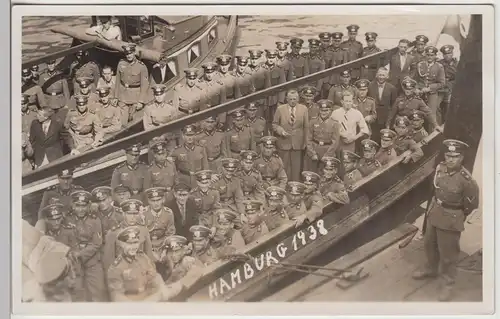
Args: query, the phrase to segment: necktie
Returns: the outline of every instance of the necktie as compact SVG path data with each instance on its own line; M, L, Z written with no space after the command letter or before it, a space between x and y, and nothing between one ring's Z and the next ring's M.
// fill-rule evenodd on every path
M290 110L291 114L290 114L291 116L291 123L294 124L295 122L295 107L291 107L291 112Z
M345 112L344 115L344 119L341 124L344 130L347 131L348 120L347 116L347 112Z

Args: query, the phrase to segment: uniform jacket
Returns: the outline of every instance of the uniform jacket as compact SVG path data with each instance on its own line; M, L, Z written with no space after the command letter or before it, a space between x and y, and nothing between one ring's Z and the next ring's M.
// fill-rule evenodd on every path
M394 103L394 104L387 119L386 127L390 127L391 126L396 115L410 117L414 109L415 110L419 110L423 112L425 117L426 122L429 123L432 129L436 127L437 125L436 119L430 108L426 104L423 100L417 97L413 96L409 98L403 96L399 96Z
M422 61L417 64L414 76L413 77L417 82L419 86L424 87L428 87L432 93L436 93L445 87L446 83L445 71L443 66L439 62L435 62L431 65L426 61Z
M297 104L295 107L295 120L292 124L291 118L290 107L288 104L283 104L278 107L275 113L272 125L273 130L277 135L277 148L281 150L303 150L306 148L309 125L309 120L307 107L301 104ZM292 136L283 137L283 132L288 132Z

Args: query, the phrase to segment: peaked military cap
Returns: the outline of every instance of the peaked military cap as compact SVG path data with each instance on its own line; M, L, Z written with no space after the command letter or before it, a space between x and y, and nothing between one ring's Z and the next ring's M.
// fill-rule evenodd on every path
M260 141L264 147L273 148L276 146L277 138L273 136L263 136L260 140Z
M392 141L397 135L397 133L392 130L388 129L382 129L380 130L381 136L381 140Z
M112 188L107 186L100 186L95 188L94 188L91 193L94 197L96 201L100 201L104 200L108 198L112 195Z
M355 24L352 24L348 26L345 28L349 31L347 32L357 32L359 28L359 26Z
M243 111L241 110L236 110L230 114L235 118L243 118L245 115Z
M317 102L319 106L320 110L328 110L333 108L333 102L330 100L326 99L322 99Z
M76 103L76 104L80 105L84 105L85 104L88 102L88 96L84 95L76 95L74 96Z
M29 102L29 96L25 94L21 94L21 104L24 105L28 104Z
M376 39L378 36L379 35L375 32L366 32L365 34L365 38L367 41L371 41L376 40Z
M445 45L441 47L440 50L443 54L453 53L454 47L453 45Z
M255 200L244 200L243 203L245 211L245 213L252 212L258 212L263 205L263 203L259 201Z
M432 46L427 46L426 48L425 46L424 52L427 54L437 54L438 50L436 47Z
M238 159L232 158L222 158L221 161L222 166L227 170L231 171L235 171L239 166L240 162Z
M191 124L187 124L182 130L184 135L196 135L198 132L197 127Z
M225 208L221 208L216 210L216 218L219 223L229 223L235 221L238 217L237 213L236 213L231 210Z
M256 104L254 103L256 102L251 102L246 106L247 110L258 110L258 108Z
M417 82L409 77L405 77L402 81L401 84L403 89L410 90L414 89L416 86Z
M351 75L351 71L350 69L347 69L342 71L340 73L341 78L342 77L350 77Z
M122 45L123 50L126 55L128 54L135 53L136 49L136 45L131 43L127 43L129 44Z
M309 38L311 39L308 39L309 45L309 47L317 47L321 45L321 42L317 39L313 38Z
M325 165L324 167L325 169L329 169L338 168L341 163L340 160L334 157L326 156L324 156L321 160L324 164Z
M240 156L243 162L244 161L254 161L258 158L258 154L254 151L250 150L243 150L240 152Z
M463 155L468 148L470 148L468 144L459 140L453 139L448 139L443 141L443 145L444 145L446 149L445 154L453 156Z
M167 143L164 141L159 141L157 142L151 146L151 148L154 153L159 154L166 153L167 151Z
M153 93L156 96L164 94L166 90L166 86L162 84L157 84L152 87Z
M291 46L296 47L302 47L302 46L304 42L305 41L299 38L292 38L290 41Z
M269 200L283 200L284 196L285 196L286 192L285 190L277 186L271 186L266 189L266 195Z
M123 184L120 184L116 186L113 191L114 191L115 194L127 193L125 192L131 193L131 188Z
M429 40L427 36L423 35L417 35L415 39L417 43L418 42L423 43L425 44L428 43Z
M329 41L332 37L331 33L327 32L321 32L319 35L319 39L325 41Z
M65 251L55 250L57 251L50 251L45 254L43 254L35 268L34 274L36 279L38 283L43 285L55 282L60 279L64 278L68 273L70 268L69 263L67 257L67 252Z
M356 82L355 84L358 89L364 89L362 90L368 89L368 87L370 83L370 81L366 79L361 79L357 81Z
M51 59L47 61L47 64L56 64L56 59Z
M61 171L58 175L59 178L72 178L73 176L73 169L65 169Z
M226 54L222 54L216 58L216 60L219 65L228 65L230 64L232 60L232 56Z
M405 127L409 126L410 122L408 118L409 117L403 116L398 116L396 120L395 126L401 127Z
M204 239L208 238L211 234L211 230L209 228L202 225L194 225L190 227L189 230L193 235L193 240L197 240Z
M263 52L260 50L252 49L248 51L251 59L257 59L261 57Z
M110 87L99 87L101 88L97 88L96 90L98 93L100 97L105 97L109 95L111 91Z
M141 208L144 206L143 202L137 199L130 199L123 201L120 205L120 207L124 213L134 214L138 214L139 213Z
M25 77L31 76L31 72L30 70L26 68L27 69L22 69L22 76Z
M195 79L197 78L198 70L197 68L188 68L184 70L184 74L185 73L187 78L190 79Z
M52 204L42 208L41 213L42 216L47 219L59 219L63 217L63 215L64 205L60 203L55 203L57 204Z
M302 180L305 185L316 184L320 181L321 177L316 173L311 171L304 171L300 174L302 175Z
M302 87L300 91L300 95L305 96L312 97L316 95L317 93L317 89L315 87L306 85L308 86L306 86Z
M350 163L358 161L360 158L360 156L353 152L348 151L344 150L343 153L343 162L346 163Z
M249 57L245 56L236 56L237 64L242 66L246 66L248 63Z
M378 149L379 145L374 141L370 139L365 139L361 141L361 143L363 147L363 151L375 151Z
M294 181L289 181L287 184L287 192L293 195L302 195L304 192L306 188L306 185L300 182Z
M200 170L195 173L195 177L198 182L207 182L211 180L213 173L213 171L211 170Z
M411 111L413 112L410 115L409 119L413 121L420 120L424 119L424 113L421 111L416 109Z
M155 200L159 199L164 198L166 192L166 188L162 187L153 187L145 190L145 194L148 199Z
M266 53L266 57L271 58L273 58L277 56L278 55L278 51L276 50L270 50L266 49L265 51Z
M117 240L124 243L136 243L140 242L140 228L136 226L129 226L120 231L117 237Z
M91 202L92 194L87 191L83 190L79 190L75 191L70 194L72 202L72 203L76 204L85 205L89 204Z
M331 32L332 39L339 40L341 40L343 37L343 33L341 32L333 32L332 34Z
M288 48L289 43L288 42L284 42L278 41L277 43L276 41L276 46L278 50L282 51L286 51Z
M175 251L179 250L183 248L187 245L188 241L187 238L184 237L179 235L173 235L171 236L170 236L165 239L165 243L170 250Z
M203 68L205 73L214 73L212 72L216 71L218 65L216 63L212 62L207 62L203 64L202 67Z
M126 153L129 154L134 155L138 155L140 154L141 146L140 144L134 144L132 145L126 149Z
M86 88L92 83L93 79L89 77L81 77L77 79L77 82L81 88Z

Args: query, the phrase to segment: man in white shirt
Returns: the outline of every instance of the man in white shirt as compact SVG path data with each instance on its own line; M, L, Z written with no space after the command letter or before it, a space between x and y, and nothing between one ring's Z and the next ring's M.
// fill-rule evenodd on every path
M111 16L99 16L98 24L97 25L86 30L86 34L91 35L95 35L101 38L109 41L112 40L117 40L122 41L122 34L119 26L113 25L112 22Z
M368 126L361 112L355 108L353 106L354 95L349 91L344 91L342 95L342 99L341 101L342 107L332 112L331 118L340 123L340 137L339 150L345 150L355 152L355 143L357 140L369 137L370 133Z
M106 87L110 88L109 98L114 98L115 96L116 77L113 74L112 68L108 65L105 65L102 70L101 75L101 76L98 81L97 85L97 89L101 88L102 87Z

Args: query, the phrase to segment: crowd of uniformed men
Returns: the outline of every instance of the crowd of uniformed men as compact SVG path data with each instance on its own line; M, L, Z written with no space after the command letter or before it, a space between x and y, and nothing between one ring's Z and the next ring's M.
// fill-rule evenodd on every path
M348 191L354 183L375 172L406 151L411 150L402 162L416 161L424 155L418 143L441 124L452 87L457 62L453 57L453 47L449 45L440 48L444 59L436 61L437 48L426 45L428 38L417 35L415 50L408 52L409 40L399 40L399 52L388 61L370 62L358 68L344 71L298 89L279 93L249 104L228 114L210 117L199 123L185 126L181 132L170 132L149 142L149 165L139 161L141 145L134 145L126 149L126 161L114 170L110 185L87 191L72 183L72 173L66 170L59 175L59 184L46 191L40 206L38 228L72 248L72 259L79 265L69 299L76 301L163 300L169 292L159 286L180 282L201 275L200 268L239 251L244 247L291 220L298 226L321 215L323 206L330 202L349 203ZM142 108L144 128L149 130L181 116L380 51L375 45L377 33L366 32L366 47L356 40L359 26L349 25L348 40L342 42L342 32L321 33L318 39L309 39L309 53L300 53L304 41L295 37L288 42L277 42L277 50L266 50L266 62L260 63L262 51L250 50L250 57L237 56L235 70L229 72L232 56L222 55L213 63L205 63L203 77L198 80L198 69L186 69L186 82L175 87L173 101L166 101L166 87L162 82L166 59L154 66L160 72L148 79L147 67L136 58L133 45L124 46L125 58L119 62L115 77L110 68L85 59L85 52L77 53L78 59L72 66L70 84L55 68L54 60L48 63L48 69L39 77L35 70L23 70L23 149L24 158L36 168L54 159L49 152L36 156L46 145L32 146L40 141L38 126L44 133L42 143L51 137L45 121L62 123L58 138L65 141L73 153L101 144L106 135L121 130ZM443 183L437 199L442 207L463 205L464 198L473 198L474 188L465 186L460 196L447 196L456 193ZM460 158L467 145L458 141L446 141L449 158ZM470 182L470 175L462 171L463 186ZM24 124L35 111L39 117L30 124ZM70 98L68 85L73 85L76 94ZM147 100L148 91L152 93L152 101Z

